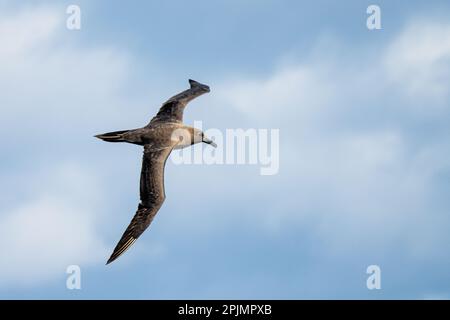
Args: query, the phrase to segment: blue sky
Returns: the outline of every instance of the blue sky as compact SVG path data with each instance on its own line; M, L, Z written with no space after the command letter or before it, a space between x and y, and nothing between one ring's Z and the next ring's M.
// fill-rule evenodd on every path
M450 6L447 1L192 1L84 1L0 1L0 94L2 147L0 163L0 298L119 299L164 299L229 298L304 299L319 298L342 299L450 298L450 200L450 153L448 148L450 111ZM243 128L280 129L280 169L278 175L262 176L255 165L175 165L168 160L166 172L166 201L152 225L127 253L111 265L103 265L137 208L141 152L137 146L105 143L92 138L93 134L142 126L151 118L165 99L186 88L188 77L209 84L212 92L191 103L185 113L185 123L202 120L204 128ZM81 31L68 31L65 26L67 5L79 4L83 16ZM366 27L366 7L374 2L381 7L382 30L369 31ZM81 266L82 290L66 289L66 266L74 264ZM366 289L366 267L379 264L382 274L382 290Z

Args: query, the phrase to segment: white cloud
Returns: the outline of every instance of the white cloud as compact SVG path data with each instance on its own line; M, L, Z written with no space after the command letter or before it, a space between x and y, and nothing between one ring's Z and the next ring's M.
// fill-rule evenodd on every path
M447 23L431 22L422 19L418 19L408 25L403 31L391 44L388 48L384 57L384 62L389 81L410 96L414 98L420 97L432 101L431 105L425 107L430 108L436 105L436 100L448 99L450 87L450 73L449 69L450 61L450 25Z
M335 87L331 79L327 79L326 71L316 65L312 66L305 64L298 64L296 65L284 66L274 72L271 76L261 79L234 79L216 89L215 94L217 100L222 100L223 105L229 105L234 107L247 116L253 119L255 118L265 121L288 121L295 120L301 123L307 122L309 118L320 114L324 107L331 105L336 94ZM295 114L295 118L288 118Z
M0 216L0 251L3 257L0 266L0 284L10 286L30 286L59 278L64 280L66 267L72 264L78 265L82 268L87 265L95 263L102 263L105 259L107 252L98 231L98 226L102 211L98 204L99 200L98 185L90 173L74 165L66 165L46 174L38 174L29 177L30 186L22 186L23 202L10 209Z
M4 11L0 24L0 84L3 93L0 98L2 108L1 131L8 131L19 121L24 126L42 128L38 133L44 132L41 123L46 122L46 129L67 128L67 124L79 123L80 129L84 129L94 118L98 127L105 117L111 126L115 125L111 121L121 119L120 114L129 106L120 91L128 78L129 60L126 53L117 48L104 46L81 47L77 40L77 31L66 30L65 21L66 15L65 10L48 7L30 7L13 13ZM132 114L135 109L131 108L128 112Z
M93 139L91 135L85 133L90 121L95 121L100 127L105 115L120 121L119 107L127 106L117 91L127 76L128 59L124 53L114 48L104 47L82 47L77 44L74 34L65 29L65 11L50 7L30 7L19 10L1 12L0 17L0 83L2 89L0 104L2 113L0 133L9 135L7 147L16 148L7 155L12 161L2 166L0 186L12 201L2 204L0 215L0 250L2 257L0 264L0 284L7 286L28 286L64 277L67 264L78 264L82 267L99 263L103 265L108 254L103 244L98 219L104 207L97 205L101 198L94 172L78 164L65 165L70 155L79 151L72 150L72 142L83 133L83 139ZM67 140L66 149L55 149L55 141ZM44 154L50 155L44 163L37 159ZM76 132L70 130L71 125L77 128Z
M446 236L445 227L450 222L435 204L432 190L437 189L436 176L450 164L450 155L441 148L445 143L446 135L424 135L422 143L417 142L417 131L424 116L437 120L448 114L450 79L450 23L440 24L425 21L418 27L408 26L388 43L383 54L374 60L360 56L361 52L346 48L345 53L354 52L354 57L342 58L340 51L327 53L326 62L316 58L279 68L265 78L232 79L222 84L217 93L221 104L233 107L257 126L280 128L282 148L280 173L288 173L277 181L297 194L292 197L272 197L272 204L263 211L257 213L258 219L271 229L277 230L293 224L303 225L307 221L315 226L308 229L327 242L332 250L346 250L355 246L355 238L366 246L374 248L388 247L399 238L407 248L406 253L414 256L437 255ZM365 60L372 62L360 68L349 67L344 61ZM422 106L423 98L428 99L428 104L418 114L415 107Z
M0 49L0 57L4 63L12 60L23 58L23 54L39 47L56 33L58 25L61 23L62 18L54 9L46 8L40 8L30 9L32 8L21 11L14 15L9 15L5 12L0 12L0 38L2 42Z

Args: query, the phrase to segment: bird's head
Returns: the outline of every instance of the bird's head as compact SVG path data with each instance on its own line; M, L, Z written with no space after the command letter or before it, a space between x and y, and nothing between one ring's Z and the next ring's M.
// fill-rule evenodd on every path
M193 128L193 144L202 142L210 145L214 147L217 147L217 144L212 140L207 137L206 136L201 130Z

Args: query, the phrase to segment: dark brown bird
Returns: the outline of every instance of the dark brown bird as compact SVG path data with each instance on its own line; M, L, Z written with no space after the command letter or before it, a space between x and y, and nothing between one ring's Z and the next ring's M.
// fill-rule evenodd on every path
M144 128L112 132L94 136L107 142L125 142L144 146L144 151L140 181L140 202L136 213L115 248L107 263L108 264L115 260L129 248L148 227L165 200L164 181L164 169L166 160L173 149L183 148L198 143L203 142L216 147L215 143L206 137L202 131L183 124L183 112L187 103L203 94L210 92L210 87L193 80L189 80L190 88L172 97L164 103L154 118Z

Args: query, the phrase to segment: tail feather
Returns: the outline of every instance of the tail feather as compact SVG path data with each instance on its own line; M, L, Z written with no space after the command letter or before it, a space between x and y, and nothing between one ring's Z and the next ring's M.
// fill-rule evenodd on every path
M95 137L108 142L123 142L125 141L123 135L125 133L129 131L130 130L125 130L121 131L118 131L101 134L95 136Z

